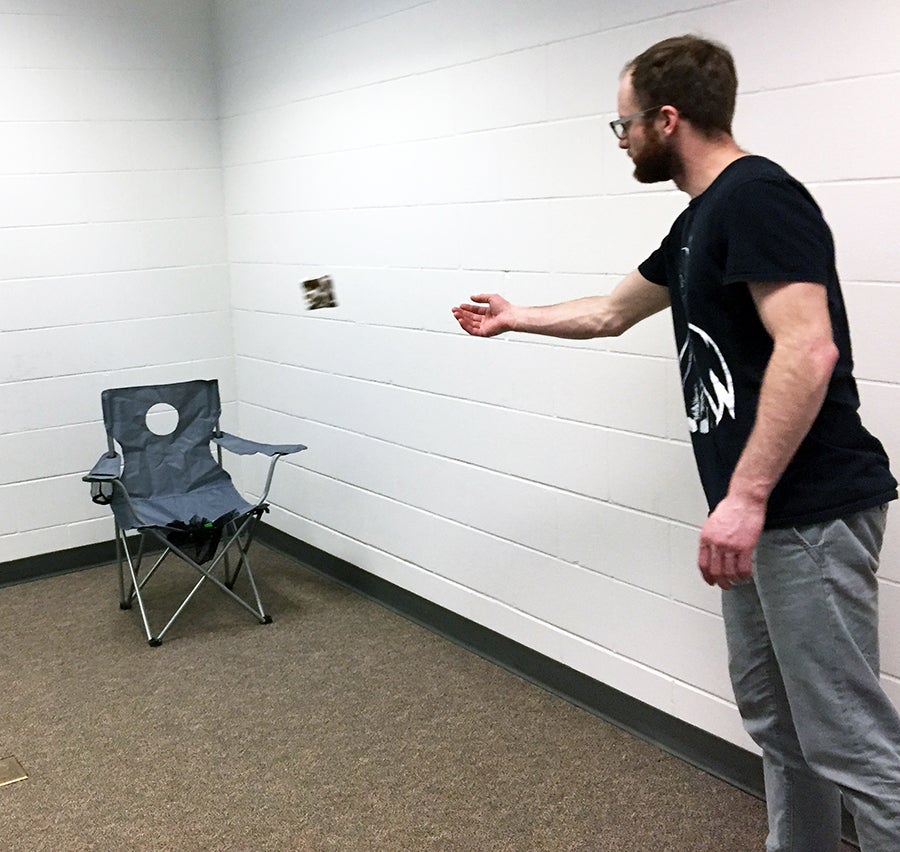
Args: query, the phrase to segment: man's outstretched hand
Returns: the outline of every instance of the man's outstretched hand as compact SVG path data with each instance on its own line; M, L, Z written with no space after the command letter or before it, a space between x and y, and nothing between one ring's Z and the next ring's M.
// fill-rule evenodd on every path
M512 308L510 303L497 294L480 294L471 296L472 301L478 304L465 304L452 308L452 312L462 328L468 333L475 336L489 337L510 330L510 324Z

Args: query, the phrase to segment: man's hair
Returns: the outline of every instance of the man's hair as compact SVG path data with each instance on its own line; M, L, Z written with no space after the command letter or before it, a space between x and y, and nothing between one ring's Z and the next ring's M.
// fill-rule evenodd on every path
M663 105L672 105L700 131L710 137L722 132L731 135L731 124L735 108L737 77L733 58L729 50L721 44L692 35L684 35L664 40L650 47L626 65L623 73L631 73L634 92L639 106L646 110Z

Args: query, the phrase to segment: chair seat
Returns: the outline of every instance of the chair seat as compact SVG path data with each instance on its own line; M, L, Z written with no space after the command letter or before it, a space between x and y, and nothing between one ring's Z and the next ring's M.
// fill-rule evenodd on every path
M240 495L229 481L222 481L208 487L197 489L185 494L167 495L156 495L147 498L131 497L131 503L136 511L132 514L126 502L114 501L113 508L120 526L124 529L134 529L153 526L166 527L173 523L190 524L198 518L214 521L230 513L240 517L255 508Z

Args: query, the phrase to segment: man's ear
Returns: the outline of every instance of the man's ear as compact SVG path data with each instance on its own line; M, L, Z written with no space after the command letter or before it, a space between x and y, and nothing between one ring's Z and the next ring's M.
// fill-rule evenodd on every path
M670 105L665 105L660 108L656 118L657 125L660 135L664 137L673 135L681 119L680 114L676 108Z

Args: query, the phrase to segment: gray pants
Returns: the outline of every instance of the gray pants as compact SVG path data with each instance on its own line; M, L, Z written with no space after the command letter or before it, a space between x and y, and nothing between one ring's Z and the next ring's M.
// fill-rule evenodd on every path
M769 820L768 852L829 852L839 849L841 793L854 818L863 852L897 852L900 848L900 717L879 683L876 571L884 532L886 506L822 524L764 532L756 551L753 578L722 593L732 686L747 732L762 749Z

